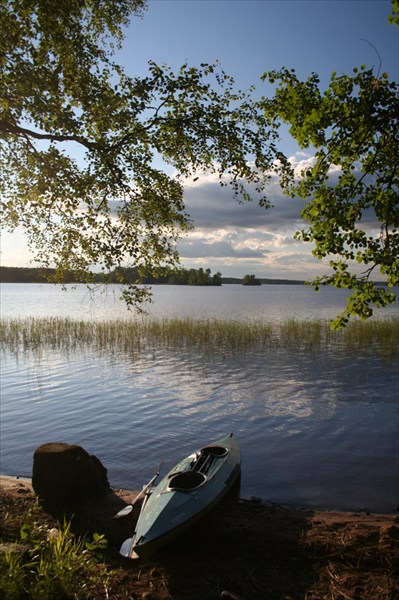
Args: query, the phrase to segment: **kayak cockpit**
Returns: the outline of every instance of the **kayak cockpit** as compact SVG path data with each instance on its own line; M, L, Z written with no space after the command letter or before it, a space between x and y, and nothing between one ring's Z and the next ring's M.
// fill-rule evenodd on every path
M187 470L172 473L169 479L167 489L169 491L191 491L195 490L204 484L208 478L216 472L224 462L224 458L228 455L228 449L222 446L209 446L203 448L196 453L191 461Z
M209 446L202 448L199 452L199 454L204 455L209 455L215 457L221 458L227 455L228 451L227 447L221 446Z
M174 474L170 477L168 484L168 489L174 491L189 491L194 490L201 486L206 480L206 476L202 473L195 471L185 471Z

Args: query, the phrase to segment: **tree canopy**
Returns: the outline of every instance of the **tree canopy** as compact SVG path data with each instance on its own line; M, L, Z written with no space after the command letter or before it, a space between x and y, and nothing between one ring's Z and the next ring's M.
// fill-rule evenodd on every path
M141 15L146 6L144 0L2 0L1 15L0 61L2 98L0 119L1 151L1 206L4 226L11 230L22 226L36 258L43 266L56 266L55 281L62 281L66 273L74 272L79 280L91 281L93 268L113 269L123 264L133 264L142 274L156 273L161 268L175 268L178 263L176 242L181 232L191 227L183 202L183 178L204 170L218 172L221 185L231 184L236 195L248 200L248 192L243 182L254 184L266 207L268 202L263 195L277 151L274 144L277 134L247 94L234 90L234 82L216 65L201 64L198 68L184 64L176 74L165 66L150 61L146 77L131 77L112 60L113 48L122 40L122 32L131 14ZM139 304L147 290L135 287L125 291L127 303ZM173 177L157 165L158 158L176 169Z
M314 244L313 254L318 258L330 258L331 272L315 279L316 289L325 284L352 289L345 309L335 321L335 327L343 326L353 314L365 319L372 315L374 305L382 308L396 299L393 291L372 281L371 275L376 272L386 279L388 286L399 285L399 108L398 83L389 80L387 73L377 74L363 66L349 75L332 74L330 85L325 91L321 90L318 76L314 73L305 81L300 81L293 70L283 69L266 73L264 78L277 85L274 97L262 101L265 113L275 123L288 123L291 134L302 148L315 148L314 163L299 174L292 171L290 177L283 177L281 183L287 194L307 200L302 216L309 226L296 234L298 238ZM363 269L359 276L353 267L357 262Z
M183 65L176 74L166 66L149 62L147 76L132 77L113 61L113 50L120 44L131 15L142 16L147 4L142 0L1 0L0 75L1 92L0 125L2 148L0 156L2 225L11 231L23 227L35 257L44 267L55 267L54 281L63 281L72 274L75 280L92 282L96 268L120 273L122 283L125 265L137 268L137 281L176 269L179 259L176 244L180 235L191 227L183 199L184 179L203 171L218 173L220 185L231 185L235 196L247 200L250 188L263 206L270 207L264 191L273 173L277 174L286 193L306 200L303 218L309 224L296 236L314 244L314 256L331 259L332 272L313 281L317 289L325 283L354 290L336 326L344 325L352 314L368 319L373 305L385 306L396 298L393 292L372 282L372 274L379 272L391 287L399 284L398 131L398 85L385 74L362 68L349 75L332 75L329 87L323 92L316 74L301 82L293 71L285 68L265 74L264 79L278 85L273 97L259 102L234 87L234 82L217 64ZM316 149L314 164L298 176L278 147L279 124L289 123L291 133L302 148ZM127 304L139 305L148 291L135 285L124 290ZM390 22L398 24L398 0L393 0ZM352 269L355 262L365 268L359 276Z
M388 17L388 21L392 24L397 25L399 25L399 0L391 0L392 10L392 15L391 13Z

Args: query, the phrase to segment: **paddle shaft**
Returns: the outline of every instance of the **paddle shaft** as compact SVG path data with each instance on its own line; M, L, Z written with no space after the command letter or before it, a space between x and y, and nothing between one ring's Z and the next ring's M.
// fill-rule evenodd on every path
M113 518L118 518L129 515L132 510L136 502L144 495L148 495L147 492L152 488L155 481L159 475L162 464L161 462L157 471L150 481L144 486L141 491L136 497L131 504L126 506L117 513Z

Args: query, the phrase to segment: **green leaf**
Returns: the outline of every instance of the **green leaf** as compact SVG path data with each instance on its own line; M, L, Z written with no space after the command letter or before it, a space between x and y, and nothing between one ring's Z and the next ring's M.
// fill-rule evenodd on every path
M28 540L31 534L31 527L26 523L24 523L21 527L20 532L20 536L21 540Z

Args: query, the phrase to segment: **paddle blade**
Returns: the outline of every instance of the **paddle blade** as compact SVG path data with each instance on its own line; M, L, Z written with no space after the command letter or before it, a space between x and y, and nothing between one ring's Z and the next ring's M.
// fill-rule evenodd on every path
M139 499L141 499L145 491L148 486L148 483L146 487L145 485L142 490L136 497L131 504L130 504L126 506L113 516L114 519L120 518L126 516L132 512L134 506Z
M147 499L151 492L155 481L159 475L160 470L164 462L161 462L158 467L158 470L153 477L147 484L143 486L142 490L136 497L131 504L126 506L113 516L114 519L117 519L126 516L131 513L132 510L135 503L145 495Z
M126 539L121 546L119 551L121 555L127 558L136 559L140 557L133 551L133 542L134 538L132 537L127 539Z
M118 519L119 518L124 517L131 513L133 509L133 504L132 506L131 504L126 506L113 516L114 519Z

